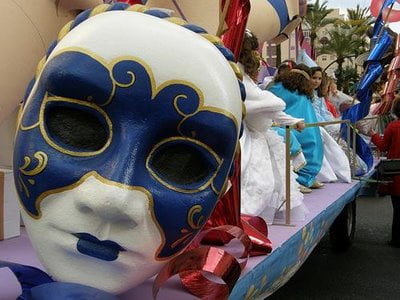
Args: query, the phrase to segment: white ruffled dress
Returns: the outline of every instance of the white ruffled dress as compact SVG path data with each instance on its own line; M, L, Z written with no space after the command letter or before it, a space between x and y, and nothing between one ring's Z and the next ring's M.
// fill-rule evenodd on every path
M283 216L285 207L285 145L281 136L271 129L273 121L283 125L294 125L303 119L295 119L282 111L285 109L285 102L271 93L260 89L249 76L244 75L244 83L246 90L246 99L245 104L247 112L244 122L244 129L243 134L240 140L242 157L241 162L241 207L242 213L263 217L270 225L275 219ZM292 220L297 221L304 220L305 216L308 211L303 202L304 195L299 191L299 185L296 180L297 175L294 173L292 167L291 176L291 214Z

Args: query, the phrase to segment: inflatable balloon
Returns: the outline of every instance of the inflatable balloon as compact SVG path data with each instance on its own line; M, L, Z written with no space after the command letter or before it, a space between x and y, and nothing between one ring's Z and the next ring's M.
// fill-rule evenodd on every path
M237 146L242 114L241 76L231 54L216 37L210 35L203 29L168 16L165 12L152 9L148 10L142 5L129 6L123 2L111 5L103 5L84 12L64 27L40 64L19 120L14 152L14 166L15 182L20 199L22 217L33 246L43 265L53 278L58 281L83 284L117 294L129 289L156 274L165 263L182 252L206 223L218 199L225 191L229 172Z
M0 160L0 165L11 166L12 142L15 130L15 126L18 104L22 101L26 87L33 75L37 63L46 52L48 47L57 35L62 26L83 10L101 4L102 0L37 0L33 1L13 0L0 0L0 7L0 43L1 47L0 66L0 139L1 143Z
M288 34L294 30L301 22L300 13L300 7L305 13L304 4L304 0L250 0L251 8L247 26L252 32L256 34L260 42L268 41L281 42L286 38L278 35L281 33ZM211 0L183 0L179 1L167 0L148 0L146 5L150 7L160 7L170 9L174 11L174 16L178 16L192 22L200 25L206 29L211 33L216 34L219 24L219 1Z
M400 10L394 9L393 8L388 17L389 9L388 7L383 10L382 18L388 22L396 22L400 21ZM378 17L380 11L385 2L385 0L372 0L370 6L371 15L375 16L373 17ZM400 3L400 0L396 0L396 2Z

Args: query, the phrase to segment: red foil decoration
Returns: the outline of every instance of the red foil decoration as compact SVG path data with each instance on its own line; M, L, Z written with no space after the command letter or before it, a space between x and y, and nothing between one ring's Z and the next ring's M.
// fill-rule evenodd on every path
M130 4L128 5L133 5L138 4L143 5L143 4L142 0L117 0L117 2L122 2Z
M240 161L241 157L240 153L236 153L233 165L234 171L232 176L230 177L231 187L219 200L212 214L203 229L206 230L224 225L233 225L242 228L240 210L240 174L241 166ZM221 232L211 231L203 240L206 244L221 245L228 243L232 237Z
M227 29L221 37L222 40L225 46L231 50L237 59L239 58L247 22L250 9L250 0L230 0L229 6L225 19ZM224 7L228 1L226 0L222 0L220 10L222 12Z
M235 226L226 225L211 229L213 231L221 231L240 241L244 247L242 254L238 257L244 258L241 263L233 256L222 249L214 247L196 247L183 253L169 261L162 269L155 279L153 286L153 297L156 298L160 288L169 278L177 274L180 276L182 283L187 290L194 295L202 299L227 299L235 284L240 276L241 270L245 267L251 246L251 241L241 229ZM218 283L211 280L203 275L204 272L210 274L223 280L225 283ZM202 236L206 235L209 231L203 231L197 240L201 241Z

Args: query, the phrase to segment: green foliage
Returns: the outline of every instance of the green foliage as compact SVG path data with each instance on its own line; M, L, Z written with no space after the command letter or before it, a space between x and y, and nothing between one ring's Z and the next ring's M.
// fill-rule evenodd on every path
M320 4L320 0L316 0L315 3L309 4L307 6L307 13L304 20L310 32L311 46L314 53L315 43L317 36L318 31L323 27L331 23L335 20L327 17L333 10L327 8L327 1L325 1Z
M347 66L343 69L342 74L338 74L338 72L334 75L341 77L342 83L341 82L342 88L344 93L351 95L355 93L360 76L358 73L356 68Z

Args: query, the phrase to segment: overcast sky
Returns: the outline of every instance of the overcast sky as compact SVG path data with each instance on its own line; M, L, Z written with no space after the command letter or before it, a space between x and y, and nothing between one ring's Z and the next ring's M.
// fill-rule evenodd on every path
M371 0L325 0L326 2L327 1L328 7L329 8L340 8L342 13L345 13L347 8L355 8L358 4L362 7L370 7L371 1ZM391 29L395 31L400 33L400 22L395 22L397 23L391 23L390 25ZM396 1L394 8L400 10L400 4ZM322 0L320 0L320 4L324 2L324 0ZM314 2L314 0L309 1L310 3Z
M369 7L371 2L371 0L327 0L328 7L331 8L340 8L344 11L348 8L355 8L357 5L358 4L362 7ZM320 3L325 2L320 0Z

